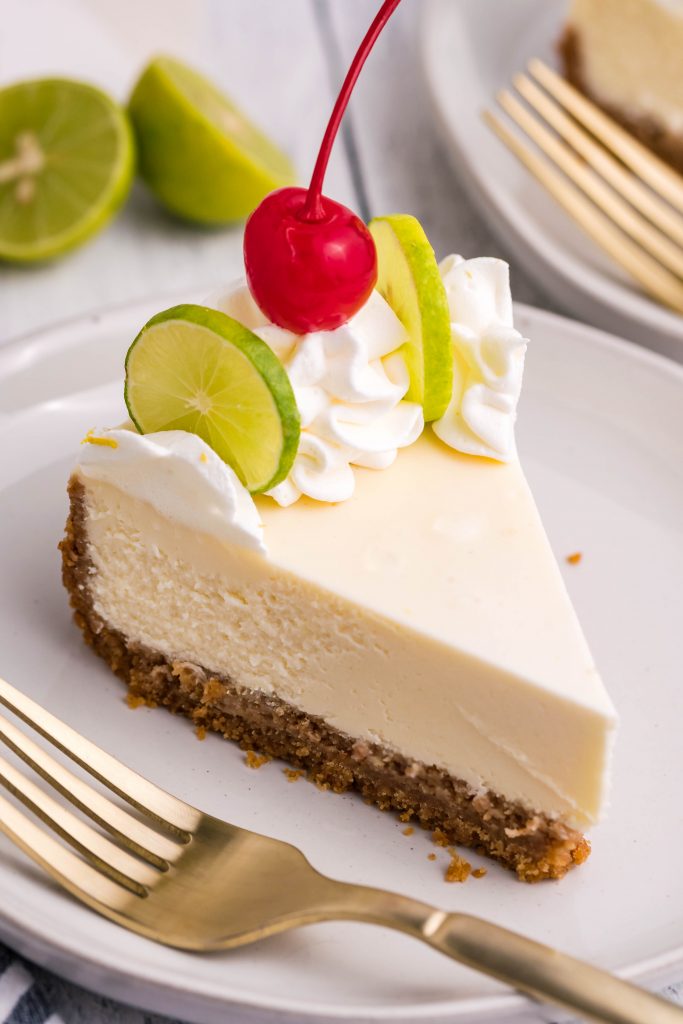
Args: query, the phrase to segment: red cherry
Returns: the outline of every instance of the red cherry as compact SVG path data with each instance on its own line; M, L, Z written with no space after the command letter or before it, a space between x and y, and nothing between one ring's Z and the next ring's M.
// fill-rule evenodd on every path
M385 0L363 40L349 69L336 102L320 148L309 189L285 188L269 194L252 213L246 225L244 239L244 257L248 283L254 299L262 311L273 323L298 333L335 329L357 312L369 297L377 278L377 258L374 242L366 226L350 209L322 195L323 179L334 140L357 77L374 43L400 0Z
M244 257L248 284L258 306L271 321L298 334L321 330L333 330L348 320L368 299L377 281L377 260L374 242L365 224L350 209L324 196L320 200L322 216L320 220L303 219L302 213L308 194L306 189L291 187L272 192L252 213L246 225L244 241Z

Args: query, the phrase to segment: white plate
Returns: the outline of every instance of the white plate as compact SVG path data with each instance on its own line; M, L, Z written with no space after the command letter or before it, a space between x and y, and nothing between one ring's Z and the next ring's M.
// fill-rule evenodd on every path
M295 842L320 869L335 877L392 888L445 907L479 914L646 983L683 977L681 767L681 656L683 370L651 354L565 320L521 306L517 324L532 338L519 431L521 451L555 548L597 658L622 715L613 804L608 822L595 831L593 856L562 882L527 887L491 863L486 878L452 886L442 882L443 851L436 864L426 858L433 847L424 833L403 837L400 823L353 798L323 793L304 782L289 785L276 763L252 772L237 747L211 736L200 746L187 722L161 711L127 710L121 685L85 647L70 620L56 549L66 513L65 482L85 428L123 416L121 368L126 346L144 320L164 303L160 300L55 329L0 351L0 665L1 673L88 736L179 796L235 823ZM239 1007L240 1020L298 1020L312 1014L325 1021L495 1021L540 1019L523 999L396 934L353 924L316 926L225 955L197 956L167 949L126 933L67 898L5 841L0 844L0 936L35 959L90 988L155 1010L205 1023L224 1021L227 1008ZM579 567L568 567L562 557L578 549L585 555Z
M493 230L499 234L513 261L519 261L565 310L587 321L683 361L683 318L650 300L598 247L593 244L482 122L481 110L494 107L497 89L510 85L514 74L523 70L529 58L539 56L555 64L554 45L561 31L568 5L566 0L486 0L458 3L451 0L431 0L425 10L422 35L423 65L437 116L464 185Z

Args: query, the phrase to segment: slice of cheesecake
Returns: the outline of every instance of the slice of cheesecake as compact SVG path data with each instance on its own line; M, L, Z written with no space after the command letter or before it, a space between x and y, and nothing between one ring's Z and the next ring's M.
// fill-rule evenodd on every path
M233 740L306 769L314 780L337 791L354 788L381 807L412 813L423 826L441 830L450 841L481 848L528 881L560 877L590 850L583 834L603 811L615 715L584 640L519 462L501 463L452 451L428 432L384 470L357 469L353 500L326 505L306 497L285 509L266 497L256 498L257 515L240 501L237 477L198 436L172 431L143 436L122 428L91 438L69 483L71 506L63 548L63 577L86 640L140 698L182 713Z
M678 170L683 172L683 4L676 0L573 0L560 50L567 76L579 88Z

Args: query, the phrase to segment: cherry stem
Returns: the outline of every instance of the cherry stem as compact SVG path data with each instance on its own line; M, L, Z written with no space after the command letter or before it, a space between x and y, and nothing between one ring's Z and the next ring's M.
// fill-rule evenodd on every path
M309 221L322 220L324 216L321 202L323 182L331 152L339 127L354 87L361 70L378 37L401 0L385 0L361 43L345 78L328 123L318 155L311 179L305 204L301 213L301 219Z

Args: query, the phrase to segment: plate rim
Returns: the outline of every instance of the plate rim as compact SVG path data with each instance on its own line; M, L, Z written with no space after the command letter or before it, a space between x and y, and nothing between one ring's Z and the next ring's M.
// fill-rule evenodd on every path
M612 280L598 269L584 272L580 261L570 254L560 256L561 247L544 232L533 229L533 222L522 216L515 204L508 201L508 190L489 187L485 177L479 174L462 135L453 131L442 95L441 75L434 58L434 41L444 10L453 18L464 19L464 13L455 11L449 0L427 0L420 19L418 47L423 77L427 84L429 97L442 140L446 143L448 154L460 173L460 179L468 194L496 237L504 238L508 250L512 236L521 247L516 256L527 271L537 271L539 266L573 289L577 313L582 316L588 312L587 302L593 307L590 315L609 315L620 321L619 329L629 322L643 331L656 332L660 344L672 353L683 355L683 318L650 300L636 289ZM507 226L509 234L506 239L500 229L501 219ZM569 303L558 297L564 307Z
M531 1009L530 1001L515 992L469 997L456 1003L449 1000L398 1007L366 1006L333 1007L323 1003L304 1003L260 993L251 998L239 992L234 999L208 987L206 979L194 987L176 981L169 967L146 964L138 969L120 953L115 961L101 953L99 961L93 949L77 949L78 938L68 940L53 932L49 935L0 907L0 938L26 957L48 969L57 962L60 976L86 987L89 982L82 977L84 966L98 973L98 992L122 1002L122 984L134 989L136 1005L156 1013L169 1013L171 1004L184 1013L217 1013L231 1007L272 1020L301 1019L321 1022L364 1020L382 1022L396 1021L444 1024L448 1020L510 1022ZM23 370L39 361L46 351L54 354L55 339L62 335L79 335L86 331L106 331L111 321L154 306L157 298L162 303L179 294L177 289L68 318L24 334L0 345L0 380L12 373L18 362ZM683 367L671 358L603 330L527 304L515 303L515 315L581 337L588 343L649 368L683 386ZM620 976L644 984L667 984L667 979L683 975L683 944L659 954L631 964L617 972ZM22 410L0 416L0 424L22 414ZM18 358L27 345L32 349L25 358ZM180 1007L183 999L188 1000L188 1006Z

